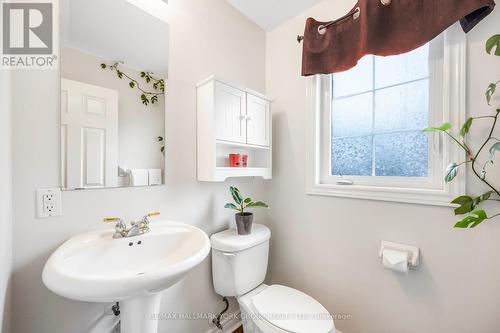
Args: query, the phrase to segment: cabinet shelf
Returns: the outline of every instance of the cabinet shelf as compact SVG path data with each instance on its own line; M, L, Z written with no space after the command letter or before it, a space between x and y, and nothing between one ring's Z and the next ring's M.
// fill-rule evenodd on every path
M197 172L199 181L221 182L234 177L261 177L265 179L272 179L272 130L271 99L259 93L213 76L197 84ZM229 154L248 155L248 167L234 168L229 166Z
M252 168L250 167L246 168L224 167L215 167L215 181L223 181L228 178L245 177L261 177L265 179L271 179L272 177L270 168Z
M267 146L265 146L251 145L243 143L232 142L228 141L217 140L216 143L218 145L230 147L236 147L249 149L262 150L268 150L271 148Z

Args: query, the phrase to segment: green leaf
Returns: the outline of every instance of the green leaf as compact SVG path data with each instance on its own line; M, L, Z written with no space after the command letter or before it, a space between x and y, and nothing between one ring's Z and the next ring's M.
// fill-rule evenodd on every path
M499 56L500 56L500 33L489 38L486 43L486 51L488 54L492 54L493 48L495 48L495 52L494 55Z
M244 199L243 203L248 204L252 202L252 199L250 198L245 198L245 201Z
M477 210L470 213L474 215L470 215L455 224L455 228L474 228L476 227L485 220L487 219L487 215L485 211L483 210Z
M230 191L234 201L239 205L241 205L243 201L243 199L239 190L235 187L230 187Z
M133 88L135 87L135 84L132 80L129 84L130 87Z
M145 72L141 72L140 75L141 77L145 77L146 73Z
M488 88L485 94L488 105L490 105L490 103L491 99L494 94L496 90L496 84L492 83L488 86Z
M160 142L161 142L165 139L164 138L160 136L156 138L158 139L157 140Z
M466 121L462 127L460 131L460 135L461 137L465 137L469 131L471 127L473 120L472 116L471 118L470 116Z
M447 131L451 128L451 124L449 123L445 123L438 127L430 127L422 130L422 132L431 132L429 133L436 132L443 132Z
M148 105L150 101L149 100L145 94L142 94L141 96L141 100L143 104L147 106Z
M447 167L446 172L445 179L446 183L448 183L452 181L457 175L458 173L459 167L456 163L452 163Z
M472 197L468 196L461 196L459 197L454 199L451 203L460 205L459 207L455 208L454 213L455 211L455 215L462 215L471 212L474 208L474 200Z
M268 205L263 202L259 201L258 202L254 202L248 205L247 208L268 208Z
M227 203L224 207L224 208L231 209L239 211L240 210L237 206L232 203Z
M489 161L492 163L493 163L495 156L496 152L499 151L500 151L500 142L498 142L493 145L492 146L489 151L490 153Z
M454 199L451 203L460 205L459 207L455 208L455 215L461 215L466 214L474 210L480 203L489 199L494 192L493 191L489 191L475 198L473 198L469 196L461 196L457 198Z
M102 69L106 69L107 67L107 65L103 63L100 65Z
M488 200L494 192L492 191L491 191L484 193L484 194L477 198L481 199L480 200L480 202Z

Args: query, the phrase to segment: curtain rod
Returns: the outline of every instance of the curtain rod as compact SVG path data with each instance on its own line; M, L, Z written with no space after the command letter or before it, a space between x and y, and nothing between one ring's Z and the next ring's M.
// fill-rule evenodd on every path
M318 33L322 35L324 34L324 30L331 26L332 25L338 23L347 19L351 17L355 20L360 16L361 11L359 7L353 8L350 12L336 20L330 22L325 24L318 27ZM297 42L300 43L304 40L304 36L298 35L297 38Z
M324 30L325 29L332 25L342 21L352 16L352 17L355 21L360 16L361 12L360 7L356 7L356 8L352 10L347 14L338 19L325 24L318 27L318 33L322 35ZM392 0L380 0L380 1L383 6L387 6L391 4ZM298 43L302 42L304 38L304 36L298 35L297 38Z

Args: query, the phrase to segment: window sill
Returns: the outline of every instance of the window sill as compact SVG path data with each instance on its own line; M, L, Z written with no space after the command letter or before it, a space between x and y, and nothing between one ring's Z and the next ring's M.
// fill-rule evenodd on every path
M341 185L321 184L317 184L306 189L306 194L310 195L340 197L356 199L395 202L446 207L453 207L454 205L450 203L455 197L454 191L451 189L444 190L411 188L396 188L369 186Z

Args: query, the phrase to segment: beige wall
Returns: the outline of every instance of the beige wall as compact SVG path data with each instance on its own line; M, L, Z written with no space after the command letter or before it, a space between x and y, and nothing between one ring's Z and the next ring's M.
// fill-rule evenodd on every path
M12 255L11 241L12 237L12 226L11 173L12 154L11 151L11 102L10 79L10 72L5 70L0 70L0 332L8 332L9 306L9 283L11 271Z
M14 109L13 163L14 171L14 267L12 333L110 333L114 318L104 315L110 305L74 302L55 295L44 287L41 280L42 268L49 255L63 242L75 233L107 227L101 224L102 217L119 215L127 219L138 218L148 211L161 210L163 217L198 226L209 233L225 228L233 219L232 213L222 208L228 198L228 185L235 184L256 197L262 195L261 182L250 179L216 184L200 183L196 181L196 83L214 73L260 91L265 89L265 33L238 13L222 0L169 0L170 48L169 79L167 86L166 138L169 145L166 158L167 185L163 187L63 192L63 217L44 220L35 219L34 189L58 186L59 113L58 100L58 72L45 70L16 72L13 83ZM161 312L216 313L224 305L213 291L209 259L182 281L164 294ZM160 332L192 333L208 331L208 320L164 321L160 323Z
M303 33L305 18L311 16L327 21L348 11L355 3L350 0L337 1L327 0L267 34L266 78L267 93L275 99L274 106L274 179L267 188L270 194L272 209L267 219L273 233L269 280L274 283L284 283L307 292L319 300L332 312L352 314L352 320L336 322L337 327L345 333L417 333L470 332L497 333L500 326L500 268L500 220L486 224L473 231L452 230L452 226L456 220L449 208L329 197L309 196L305 194L305 79L300 76L300 48L294 37ZM500 13L498 10L468 35L468 108L470 115L491 112L485 105L484 91L489 83L500 78L500 58L484 55L484 41L491 35L499 32ZM381 240L389 240L418 245L422 252L422 268L408 275L398 275L381 268L378 252ZM473 130L485 135L485 127L475 125ZM477 137L473 137L473 145L477 147Z

